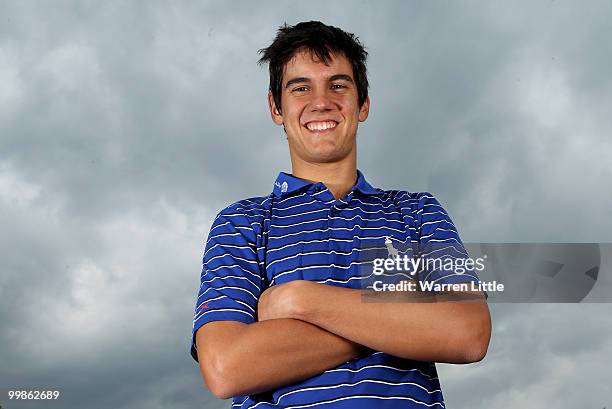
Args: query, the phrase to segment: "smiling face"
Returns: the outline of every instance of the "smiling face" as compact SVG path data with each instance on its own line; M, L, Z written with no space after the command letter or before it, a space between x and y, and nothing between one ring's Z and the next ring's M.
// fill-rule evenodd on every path
M321 163L340 162L344 160L354 160L356 155L356 134L359 122L367 119L369 108L369 98L360 108L358 104L358 95L351 65L343 54L332 54L328 66L307 51L297 52L284 68L280 112L276 109L272 95L267 95L273 121L279 125L284 124L290 149L291 158L294 165L298 161L310 164Z

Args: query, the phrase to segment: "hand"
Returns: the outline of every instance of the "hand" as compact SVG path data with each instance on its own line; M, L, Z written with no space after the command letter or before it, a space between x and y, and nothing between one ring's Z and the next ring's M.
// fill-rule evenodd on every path
M298 318L307 305L305 301L308 290L314 286L319 284L317 283L305 280L295 280L282 284L273 286L265 290L261 295L258 302L258 321L283 318Z

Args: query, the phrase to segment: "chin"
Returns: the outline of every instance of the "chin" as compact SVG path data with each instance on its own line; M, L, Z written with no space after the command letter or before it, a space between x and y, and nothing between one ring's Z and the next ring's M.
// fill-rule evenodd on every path
M311 151L307 156L311 162L325 163L336 162L340 161L346 157L346 153L336 150L332 151L324 150L319 151Z

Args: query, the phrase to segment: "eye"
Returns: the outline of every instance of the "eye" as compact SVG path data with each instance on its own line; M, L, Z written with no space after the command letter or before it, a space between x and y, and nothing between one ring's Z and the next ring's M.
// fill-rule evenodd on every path
M303 92L307 91L308 88L305 86L299 86L301 87L297 87L293 89L292 88L292 92Z
M348 88L345 85L337 83L331 85L332 89L343 89Z

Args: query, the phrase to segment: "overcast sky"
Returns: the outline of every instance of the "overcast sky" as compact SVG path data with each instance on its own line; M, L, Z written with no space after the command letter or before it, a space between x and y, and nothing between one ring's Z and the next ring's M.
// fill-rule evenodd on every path
M231 2L5 1L0 2L0 387L63 388L65 408L171 409L230 407L205 390L196 365L188 353L193 308L199 283L203 245L215 212L240 198L269 194L278 171L291 171L285 137L266 112L267 70L257 66L257 50L270 44L279 25L317 19L357 34L369 50L371 117L358 128L359 167L375 187L432 192L448 210L465 242L612 242L612 138L612 42L612 3L594 1L464 2L386 1ZM486 360L467 366L438 365L448 408L513 408L517 407L600 408L611 405L612 326L610 304L491 305L495 330Z

